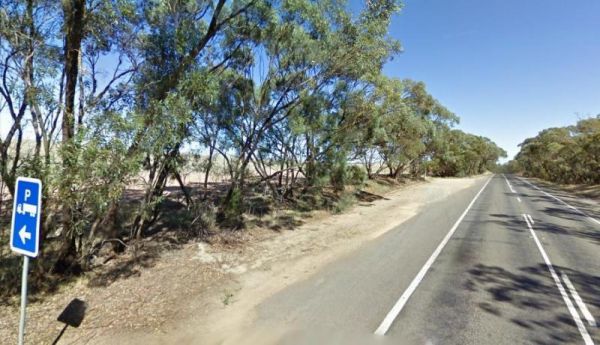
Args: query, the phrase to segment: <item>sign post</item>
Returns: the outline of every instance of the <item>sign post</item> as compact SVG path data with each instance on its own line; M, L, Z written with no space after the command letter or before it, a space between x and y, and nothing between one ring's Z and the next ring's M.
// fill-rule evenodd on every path
M21 309L19 327L18 344L22 345L24 340L24 334L26 315L27 291L27 280L29 261L29 257L37 257L39 250L39 242L42 187L41 181L37 179L18 177L16 182L10 239L10 246L12 251L24 255L23 264L21 298Z
M27 281L29 260L29 256L24 256L23 260L22 283L21 295L20 316L19 326L18 343L20 345L24 345L24 335L26 316L27 291Z

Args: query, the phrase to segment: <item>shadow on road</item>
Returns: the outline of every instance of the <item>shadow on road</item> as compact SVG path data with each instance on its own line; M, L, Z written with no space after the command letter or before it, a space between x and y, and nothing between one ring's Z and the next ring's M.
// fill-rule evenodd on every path
M548 344L548 339L560 343L570 343L581 342L581 337L571 316L568 312L557 287L552 279L545 264L522 267L517 270L512 271L496 266L489 266L482 264L478 264L468 271L469 276L464 286L470 292L486 291L489 297L487 301L478 304L484 312L500 317L509 318L510 322L518 326L532 331L530 341L537 344ZM600 277L591 275L564 267L554 266L559 275L566 274L576 287L581 297L589 307L600 308ZM531 313L531 317L516 317L503 315L501 306L509 305L522 310L518 315L527 315ZM540 319L539 315L544 315L544 319Z
M574 195L566 191L562 190L551 184L540 180L537 180L533 182L547 192L553 195L593 217L597 219L600 217L600 203L597 202L600 197L600 188L597 186L589 186L585 187L581 186L578 189L587 189L591 190L587 193L583 192L582 194L580 190L576 193L582 195ZM534 202L539 201L548 202L553 204L557 207L568 212L571 211L563 204L551 197L546 195L523 182L515 179L514 184L522 188L521 191L525 190L527 193L520 194L527 197ZM575 216L582 217L579 213L575 211L570 212ZM581 197L587 198L589 199L581 199Z
M515 269L480 263L473 266L467 271L468 276L463 284L466 290L479 296L483 291L486 297L478 303L478 307L486 313L506 320L519 327L527 330L531 337L525 342L537 344L560 343L581 343L581 336L547 267L540 256L538 265L523 266ZM600 244L600 232L586 226L571 228L559 225L563 219L581 222L581 216L574 211L556 207L546 207L540 210L548 216L535 221L534 229L538 235L548 233L564 236L565 242L573 237L589 240L596 244ZM587 306L594 312L600 310L600 277L567 267L553 265L559 276L566 274ZM522 215L490 214L490 218L487 222L496 224L507 230L520 233L528 231ZM594 328L589 332L595 332Z
M582 223L582 215L574 211L568 209L556 207L549 207L545 206L539 210L546 216L541 219L537 219L533 214L535 220L534 229L536 231L579 238L587 240L596 245L600 245L600 231L592 226L590 226L586 223ZM518 216L503 214L491 214L492 220L487 222L496 224L515 232L524 232L528 231L525 225L526 224L522 216ZM578 227L565 225L564 220L574 222L579 225Z

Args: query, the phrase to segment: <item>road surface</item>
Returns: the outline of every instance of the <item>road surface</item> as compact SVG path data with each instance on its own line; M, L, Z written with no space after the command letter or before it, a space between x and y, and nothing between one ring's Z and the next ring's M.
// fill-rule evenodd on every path
M287 288L258 305L258 317L252 328L285 330L277 344L363 344L367 343L418 344L600 344L600 331L595 323L600 322L600 224L598 216L575 200L559 198L515 176L494 175L483 178L473 187L435 204L403 224L325 267L310 278Z

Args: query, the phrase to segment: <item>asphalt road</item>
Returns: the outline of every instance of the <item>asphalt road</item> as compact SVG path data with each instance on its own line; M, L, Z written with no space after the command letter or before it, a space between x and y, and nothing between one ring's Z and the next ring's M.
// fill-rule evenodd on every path
M259 305L257 327L286 329L285 336L278 341L282 344L360 344L370 343L399 344L600 344L600 331L594 323L600 321L600 219L579 201L561 195L559 199L514 176L497 175L480 179L475 186L429 206L421 213L394 229L325 267L309 279L291 286Z

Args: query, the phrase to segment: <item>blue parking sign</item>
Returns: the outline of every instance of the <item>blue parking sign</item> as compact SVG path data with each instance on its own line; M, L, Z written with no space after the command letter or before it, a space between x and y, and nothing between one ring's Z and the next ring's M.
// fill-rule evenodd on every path
M42 187L41 181L37 179L22 177L18 177L16 183L14 203L12 217L12 221L10 245L12 251L31 257L37 257L39 250L39 241Z

